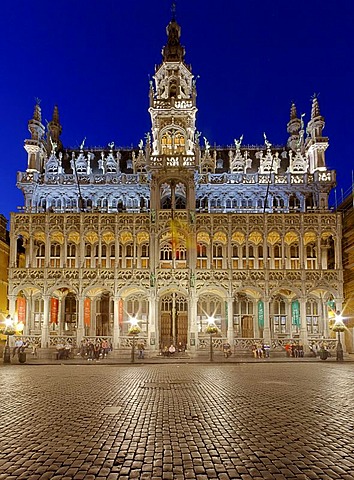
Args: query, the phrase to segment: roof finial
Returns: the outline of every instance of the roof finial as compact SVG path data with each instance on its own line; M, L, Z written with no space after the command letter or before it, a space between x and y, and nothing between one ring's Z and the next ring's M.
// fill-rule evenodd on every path
M318 100L319 94L315 93L314 93L312 97L312 106L311 115L311 119L313 119L320 116L320 113Z
M176 21L176 2L174 2L176 1L172 2L171 9L171 21Z

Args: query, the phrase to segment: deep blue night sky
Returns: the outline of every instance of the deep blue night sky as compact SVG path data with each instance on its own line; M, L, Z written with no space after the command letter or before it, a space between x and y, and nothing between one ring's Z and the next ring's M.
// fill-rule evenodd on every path
M298 114L306 112L305 122L309 120L313 92L319 94L320 110L326 121L325 133L331 142L326 156L328 168L337 170L337 197L339 202L343 191L349 193L354 165L352 156L354 97L354 2L350 0L299 0L295 2L280 0L220 0L216 2L199 0L177 0L176 18L182 28L182 43L186 48L186 62L192 65L193 73L200 76L197 83L197 127L212 145L232 145L234 139L244 135L244 144L263 144L263 131L273 144L285 144L287 139L286 127L292 100L297 104ZM60 0L53 2L46 0L3 0L0 24L0 42L1 46L0 79L1 120L0 149L2 157L0 211L9 219L9 212L24 204L22 194L16 187L16 172L26 170L27 156L23 147L24 139L29 137L27 122L32 116L36 97L41 99L43 122L51 119L54 104L58 105L63 130L62 139L64 146L78 146L85 136L87 146L104 146L113 141L120 146L136 145L150 128L148 109L148 76L154 74L154 65L161 63L161 50L166 40L166 27L171 17L171 0L165 0L98 0Z

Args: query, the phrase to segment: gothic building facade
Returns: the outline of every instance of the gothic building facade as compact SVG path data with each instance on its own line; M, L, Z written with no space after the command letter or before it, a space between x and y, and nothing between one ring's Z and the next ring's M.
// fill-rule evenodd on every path
M275 349L292 340L307 344L332 337L330 329L333 312L342 308L343 288L341 249L341 215L328 209L328 196L335 183L335 172L326 168L325 154L329 141L323 134L324 123L317 98L313 99L310 121L305 126L293 103L287 128L289 135L287 145L273 146L264 134L264 145L245 145L241 136L229 147L211 147L196 129L197 97L195 78L185 60L185 51L180 42L180 26L173 18L167 28L167 42L162 52L162 62L156 69L149 91L151 130L137 148L119 149L112 143L102 149L86 148L84 143L77 149L64 148L61 141L61 127L57 106L46 129L42 123L40 106L36 104L33 117L29 122L30 138L25 141L28 162L26 171L18 173L17 184L24 194L24 210L11 215L11 242L9 280L9 311L16 317L20 303L25 335L32 341L39 340L44 348L65 340L75 345L86 337L108 337L117 351L130 347L129 319L136 317L148 349L153 352L171 343L184 343L192 352L205 348L209 340L205 330L212 318L220 330L214 340L216 347L227 339L236 350L248 349L256 341L270 342ZM25 251L25 266L18 265L17 244L20 237Z

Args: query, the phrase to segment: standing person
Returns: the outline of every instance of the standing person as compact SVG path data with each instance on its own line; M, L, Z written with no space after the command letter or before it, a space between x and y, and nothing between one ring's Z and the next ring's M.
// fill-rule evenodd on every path
M95 360L99 360L100 355L101 351L101 343L98 341L97 340L94 346L94 356Z
M144 354L145 346L144 342L140 342L138 346L139 355L138 356L139 359L144 359Z
M103 339L101 343L102 353L102 358L105 358L108 354L109 349L108 346L108 341L105 339Z
M87 350L88 354L88 358L87 359L88 361L92 361L94 359L95 349L94 345L91 339L88 344Z

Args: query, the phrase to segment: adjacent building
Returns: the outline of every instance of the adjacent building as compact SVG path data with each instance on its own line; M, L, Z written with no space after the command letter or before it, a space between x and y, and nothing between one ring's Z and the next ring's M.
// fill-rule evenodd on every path
M347 351L354 352L354 279L354 189L353 192L347 196L338 208L338 210L342 212L343 218L343 245L342 243L343 259L344 285L344 293L343 316L348 329L345 336Z
M167 28L167 42L149 88L151 130L136 148L124 149L110 143L104 148L89 148L84 143L76 150L62 145L58 107L54 108L52 120L44 127L39 104L28 124L30 136L24 143L28 158L26 171L18 173L17 184L24 194L24 210L11 215L11 244L9 278L9 310L15 317L20 304L27 337L47 348L66 341L75 344L86 338L109 338L117 351L130 348L129 321L134 316L138 321L148 350L154 352L170 344L184 344L191 352L206 348L209 338L205 331L209 322L215 322L221 333L214 338L216 348L228 340L236 350L249 350L255 342L270 342L273 348L280 348L290 341L302 342L305 347L312 342L333 342L330 327L334 312L343 308L343 276L341 252L342 215L329 209L328 196L335 183L335 171L327 169L325 157L329 139L323 135L324 123L317 98L313 98L310 120L306 125L292 104L287 126L288 140L284 146L273 145L265 134L263 145L249 145L237 131L232 145L213 147L197 129L197 96L196 79L185 59L185 50L180 41L181 28L173 17ZM18 264L17 239L22 241L25 252L25 266Z

